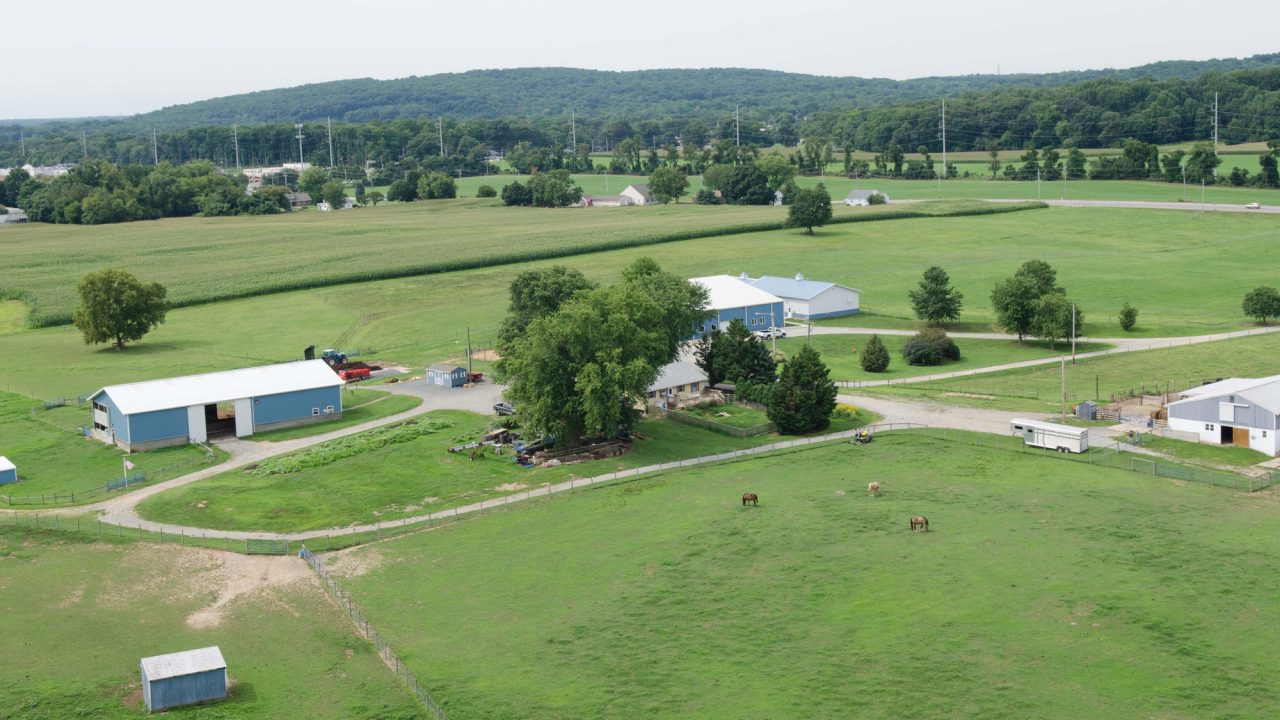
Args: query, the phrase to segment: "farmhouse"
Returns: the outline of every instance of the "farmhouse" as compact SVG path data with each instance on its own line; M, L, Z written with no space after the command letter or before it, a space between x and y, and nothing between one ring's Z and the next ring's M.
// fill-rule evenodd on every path
M1280 413L1280 375L1258 379L1231 378L1183 391L1180 399L1166 405L1169 430L1195 434L1201 443L1231 444L1256 450L1275 457L1279 448L1276 438Z
M427 367L426 376L428 384L450 387L459 387L467 383L467 368L445 363L438 363Z
M649 386L647 396L652 404L664 409L699 396L707 385L708 378L701 368L694 363L685 361L677 361L666 365L660 369L657 379Z
M792 278L765 275L754 280L745 277L745 272L740 279L783 300L785 316L809 320L857 314L860 308L860 291L834 283L806 279L803 274L798 273Z
M0 484L12 483L17 481L16 466L6 457L0 455Z
M152 712L224 698L227 694L227 667L219 648L214 646L204 648L144 658L140 661L144 704Z
M709 308L715 312L714 316L704 323L700 336L712 331L724 329L733 319L742 320L750 330L763 330L772 327L781 327L785 318L783 301L778 297L729 275L717 275L690 279L690 281L707 288L709 296Z
M843 203L848 206L867 206L871 204L870 199L872 195L879 195L884 198L885 203L889 203L889 197L884 193L874 189L868 190L856 190L850 190Z
M8 211L0 214L0 225L9 224L19 224L28 222L28 216L24 210L17 208L4 208Z
M261 431L338 418L342 414L341 395L342 381L322 359L295 362L104 387L93 395L93 437L131 452L187 442L205 442L210 435L233 432L239 438Z
M621 204L626 205L646 205L654 202L647 184L633 184L626 187L620 194Z
M286 193L285 198L289 203L291 208L302 208L312 204L312 199L309 193L303 192L297 192L293 193Z

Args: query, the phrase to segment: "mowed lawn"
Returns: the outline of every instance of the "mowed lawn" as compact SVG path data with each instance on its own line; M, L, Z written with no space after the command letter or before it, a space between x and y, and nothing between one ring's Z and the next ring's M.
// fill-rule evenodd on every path
M214 645L220 646L232 683L230 698L220 703L170 711L168 716L194 720L307 718L341 720L409 720L428 717L367 642L357 637L345 614L323 593L300 559L232 557L239 571L225 571L220 553L152 544L84 542L75 535L0 525L0 686L0 717L16 720L123 719L149 717L142 703L139 662L143 657ZM294 565L290 583L253 587L282 563ZM232 580L247 592L227 597ZM206 612L222 599L220 612Z
M1280 590L1280 544L1269 530L1280 518L1271 499L1057 460L902 435L882 435L869 446L837 445L681 472L540 503L345 553L330 560L361 607L454 718L715 718L780 717L935 718L1270 717L1280 713L1269 670L1280 658L1280 626L1274 599ZM909 533L908 518L927 514L931 532ZM867 498L868 480L882 481L884 497ZM743 491L759 493L760 507L740 506Z
M645 438L635 440L630 451L619 457L547 468L523 468L515 464L509 447L499 456L488 450L482 459L472 460L464 453L448 453L448 447L478 439L493 423L493 418L460 411L436 411L420 417L455 422L452 428L294 473L261 477L244 470L235 470L150 497L139 504L138 511L145 519L202 528L288 532L342 527L346 525L394 521L523 491L527 488L658 463L719 453L774 442L776 435L737 438L669 420L643 421L637 429ZM846 430L872 422L873 416L863 414L852 420L836 420L828 432Z
M805 338L803 328L791 328L791 337L778 340L777 349L789 356L797 352L807 342L818 350L824 363L829 367L831 379L852 381L875 380L891 381L903 378L966 370L999 364L1059 356L1070 351L1070 343L1058 342L1055 349L1045 342L1033 341L1019 343L1015 340L991 340L955 338L962 357L957 361L947 361L937 366L909 366L902 355L902 348L911 337L899 335L880 335L881 339L890 355L890 364L887 370L877 373L863 371L860 362L870 335L818 335ZM1099 343L1078 343L1077 353L1110 347Z
M1272 216L1081 208L1052 208L993 216L899 220L829 226L808 237L800 230L772 231L686 241L530 263L277 294L171 311L165 324L123 352L86 346L73 328L50 328L0 336L0 355L24 359L6 368L0 387L38 398L80 394L108 384L298 359L307 345L375 351L361 359L398 362L418 370L432 362L464 359L469 329L473 347L491 347L509 300L509 285L520 271L559 263L578 268L597 281L615 282L626 263L650 254L672 271L690 277L719 273L793 275L797 272L861 289L863 314L822 323L907 328L916 327L907 296L929 265L941 264L966 298L960 329L990 330L990 288L1029 258L1045 259L1057 269L1059 282L1085 313L1084 334L1104 338L1123 334L1115 318L1124 300L1141 311L1133 336L1157 337L1235 330L1252 324L1240 310L1240 299L1249 287L1276 282L1270 264L1255 261L1272 251L1279 222Z

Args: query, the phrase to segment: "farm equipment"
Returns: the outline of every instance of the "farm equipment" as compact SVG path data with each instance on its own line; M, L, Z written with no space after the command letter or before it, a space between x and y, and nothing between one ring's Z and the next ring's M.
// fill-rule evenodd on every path
M855 444L864 444L872 442L873 434L866 430L860 430L856 431L851 442Z
M481 382L483 379L483 372L467 372L467 382L472 384Z
M323 351L322 359L332 367L346 364L348 358L347 354L331 348Z
M347 382L355 382L361 380L371 378L371 370L367 367L359 367L339 370L336 372L340 378Z

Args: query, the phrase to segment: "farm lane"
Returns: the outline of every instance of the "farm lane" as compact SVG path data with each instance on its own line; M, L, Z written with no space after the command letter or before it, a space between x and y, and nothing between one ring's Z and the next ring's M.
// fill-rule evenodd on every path
M1044 199L1039 201L1049 206L1083 208L1120 208L1193 211L1240 212L1270 214L1280 214L1280 206L1262 206L1258 208L1248 208L1241 204L1208 203L1204 204L1195 201L1179 202L1097 200ZM987 202L1027 202L1027 199L988 199Z
M1009 434L1009 421L1015 418L1046 419L1052 416L1041 413L988 409L949 405L937 402L894 399L841 393L838 397L839 402L852 404L881 415L885 423L913 423L933 427L965 430L1004 435Z

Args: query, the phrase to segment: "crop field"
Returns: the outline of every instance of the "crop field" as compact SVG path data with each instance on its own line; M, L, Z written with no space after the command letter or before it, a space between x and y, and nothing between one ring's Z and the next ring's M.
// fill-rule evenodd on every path
M0 696L0 717L27 720L62 720L75 717L115 720L149 717L142 703L138 661L142 657L213 645L221 647L232 683L228 701L169 712L169 716L201 720L233 718L272 720L292 717L374 720L413 720L427 717L366 641L358 638L345 615L328 599L300 560L289 558L251 558L141 543L86 542L71 534L0 526Z
M1133 392L1182 389L1226 377L1263 377L1280 373L1280 333L1257 336L1086 359L1067 365L1066 390L1068 403L1097 398L1106 401ZM1049 412L1060 408L1061 376L1056 364L897 387L860 389L859 392L917 397L924 396L948 402Z
M150 497L139 505L139 513L146 519L195 527L286 532L339 527L347 524L398 520L513 493L532 487L673 460L708 455L775 441L776 435L741 439L666 420L644 421L638 429L646 438L635 442L631 451L621 457L550 468L525 469L513 463L510 453L495 457L491 450L481 459L471 461L465 453L448 454L447 447L475 439L492 425L494 419L459 411L440 411L419 417L454 422L453 427L400 444L391 445L294 473L259 477L241 469ZM830 432L849 429L873 420L865 415L854 420L835 420Z
M1267 670L1280 658L1274 603L1280 547L1265 529L1280 519L1272 499L1035 456L913 436L882 435L871 446L826 446L592 490L341 554L330 561L366 612L454 718L901 717L903 712L938 718L1267 717L1280 712ZM917 513L930 517L930 533L909 533L906 520ZM868 499L864 486L872 479L884 484L884 496ZM740 506L743 491L759 493L760 507Z
M124 352L84 345L74 328L47 328L0 336L0 356L23 358L0 377L0 388L39 399L80 394L104 385L300 358L305 346L373 349L370 360L397 361L413 367L464 356L469 327L475 347L490 347L508 302L508 286L519 270L561 263L582 269L589 277L611 283L625 265L640 256L654 255L664 266L690 276L744 271L789 276L797 272L861 289L863 314L820 323L867 327L915 327L906 295L929 265L941 264L966 297L961 329L990 330L989 289L1026 259L1043 258L1057 269L1059 282L1084 311L1086 336L1105 338L1123 334L1114 317L1126 299L1141 311L1132 337L1157 337L1221 332L1251 326L1238 305L1245 289L1276 281L1269 265L1255 261L1271 252L1277 224L1272 216L1087 208L1051 208L996 216L901 220L828 226L811 237L792 229L668 243L660 248L635 248L525 264L313 289L173 310L164 324Z
M788 355L795 353L807 342L820 352L823 361L829 367L832 380L890 380L991 366L997 364L1057 356L1070 351L1070 344L1060 342L1052 349L1047 342L1031 341L1021 344L1014 340L954 339L961 352L961 360L948 362L938 366L910 366L902 357L902 347L910 337L895 335L881 335L881 339L890 355L890 366L885 372L870 373L863 370L860 365L861 355L871 335L818 335L807 338L803 337L803 328L794 328L792 337L778 340L778 350ZM1100 343L1077 343L1078 353L1110 347ZM849 322L857 322L856 315Z

